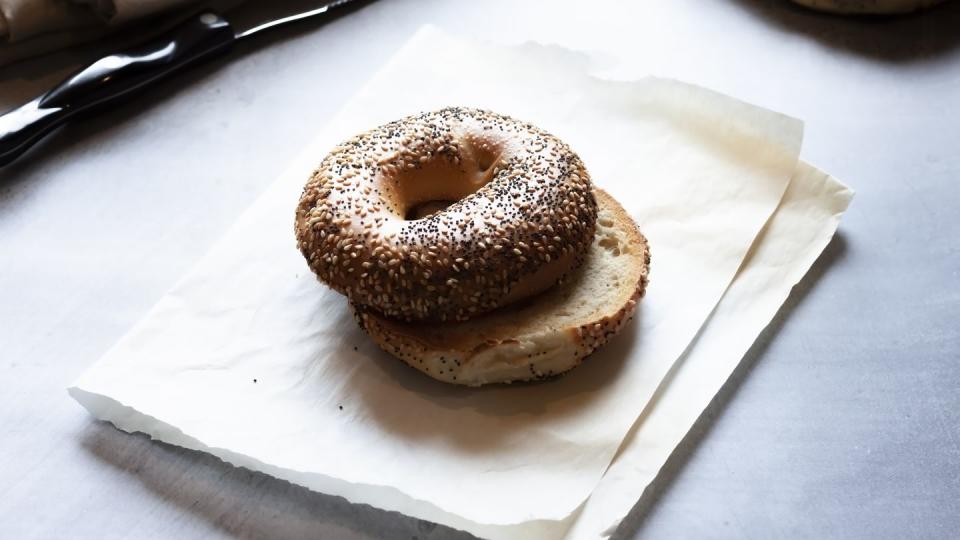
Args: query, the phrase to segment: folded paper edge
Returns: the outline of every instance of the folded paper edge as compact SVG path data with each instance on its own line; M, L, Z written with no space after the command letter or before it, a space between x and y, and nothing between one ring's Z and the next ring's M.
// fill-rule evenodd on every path
M849 208L855 195L855 190L828 173L804 160L799 159L796 173L801 174L804 168L823 177L823 181L835 195L831 196L836 203L836 209L826 227L826 232L803 257L799 258L795 268L789 273L788 285L780 296L774 308L770 310L765 322L747 348L731 366L729 371L716 384L707 404L727 385L731 377L757 339L770 325L783 308L792 291L809 272L823 254L826 248L837 234L842 216ZM638 418L637 422L628 433L611 463L611 468L635 439L643 424L643 420L662 398L665 390L675 379L679 371L700 338L701 330L661 382L653 397ZM670 443L670 456L700 419L706 411L706 406L694 416L680 435ZM632 501L631 507L600 532L601 537L613 536L638 500ZM645 484L640 497L644 495L662 471L667 462L666 458L656 467L656 471L652 478ZM571 530L575 528L578 520L582 517L584 508L589 501L589 497L571 521ZM713 312L702 327L703 328L710 324ZM565 537L570 540L581 536L571 537L569 529Z

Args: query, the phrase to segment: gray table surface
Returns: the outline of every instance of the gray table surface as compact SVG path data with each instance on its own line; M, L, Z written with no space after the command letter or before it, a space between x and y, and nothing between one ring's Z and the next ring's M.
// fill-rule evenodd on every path
M600 52L630 74L656 73L695 82L804 119L807 125L803 157L857 188L858 194L838 234L618 531L618 538L956 538L960 533L960 255L957 238L960 217L960 1L906 19L853 20L814 15L774 0L672 0L668 2L509 2L383 0L325 25L284 30L150 91L136 102L60 132L21 161L0 171L0 537L178 538L227 536L289 538L459 538L468 536L440 526L345 501L221 463L215 458L128 435L91 419L63 390L113 344L203 254L306 141L421 24L429 22L458 35L505 42L541 40ZM90 56L83 49L0 69L0 107L14 106L46 88Z

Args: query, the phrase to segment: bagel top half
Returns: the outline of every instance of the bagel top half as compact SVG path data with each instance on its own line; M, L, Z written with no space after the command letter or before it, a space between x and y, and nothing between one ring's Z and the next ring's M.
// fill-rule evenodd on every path
M300 250L318 277L358 306L398 320L462 321L549 289L580 264L594 235L597 207L590 178L580 158L563 142L533 125L487 111L464 108L447 108L394 121L356 136L338 145L322 162L306 184L296 211L295 229Z

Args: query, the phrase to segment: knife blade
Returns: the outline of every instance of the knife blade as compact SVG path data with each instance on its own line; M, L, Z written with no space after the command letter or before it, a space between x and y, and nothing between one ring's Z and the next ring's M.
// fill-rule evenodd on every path
M152 84L199 62L227 53L235 43L275 28L306 19L321 18L351 3L361 4L362 0L334 0L302 11L265 21L255 21L233 24L216 11L208 10L200 11L164 34L132 48L105 56L84 67L49 91L25 104L0 116L0 167L7 165L56 128L80 114L126 97Z

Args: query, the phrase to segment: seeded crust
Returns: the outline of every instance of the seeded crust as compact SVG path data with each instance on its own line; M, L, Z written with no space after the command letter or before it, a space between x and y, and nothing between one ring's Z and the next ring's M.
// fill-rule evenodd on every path
M939 3L944 0L792 0L797 3L817 10L829 12L849 14L882 14L905 13L919 10Z
M487 111L464 108L447 108L397 120L356 136L337 146L322 162L306 184L296 212L295 228L299 248L318 278L346 296L354 304L400 320L463 321L550 288L580 264L594 233L597 209L588 172L579 157L563 142L531 124ZM447 208L420 219L405 219L417 205L437 200L456 201Z
M354 305L354 313L357 321L382 349L429 376L444 382L470 386L544 379L559 375L579 365L585 357L609 341L631 319L646 289L650 257L647 241L628 214L609 194L597 189L595 193L599 206L596 233L582 266L571 274L559 285L521 304L504 308L466 322L438 324L413 323L391 320L361 306Z

